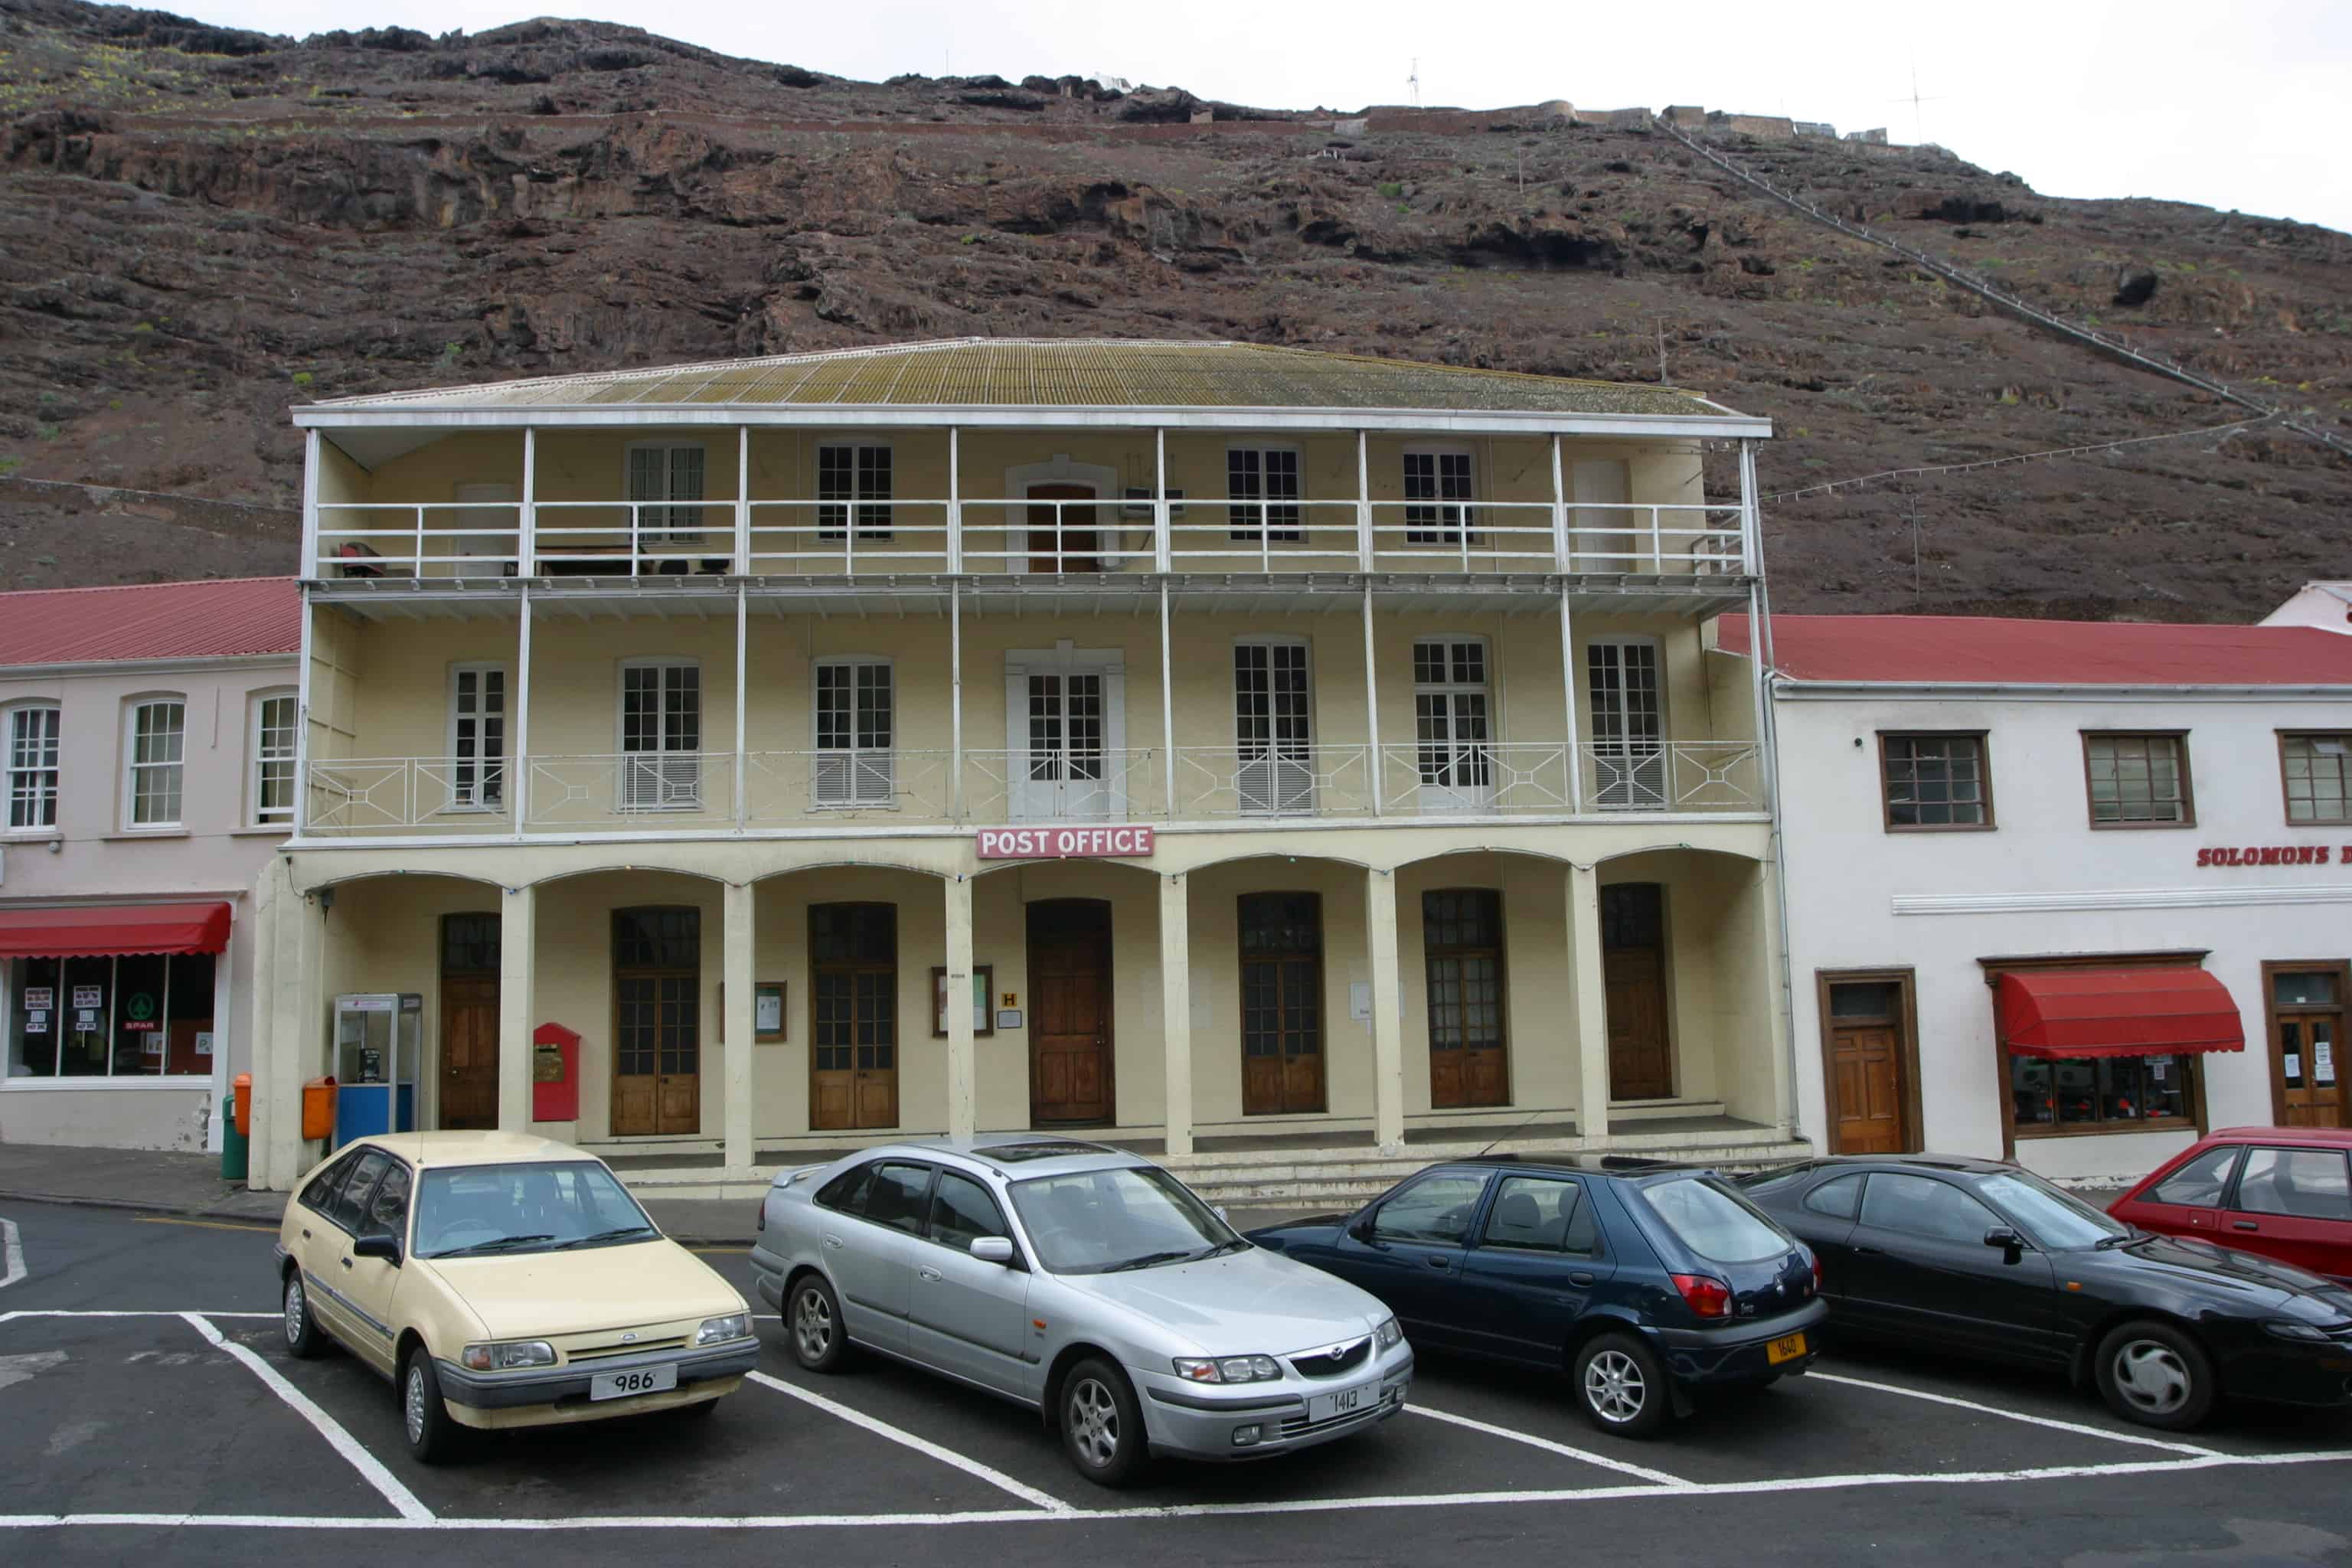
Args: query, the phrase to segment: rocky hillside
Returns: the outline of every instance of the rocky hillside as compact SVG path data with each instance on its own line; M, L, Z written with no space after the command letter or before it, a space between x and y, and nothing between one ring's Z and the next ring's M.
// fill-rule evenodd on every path
M1109 94L1080 80L903 78L875 85L720 55L615 26L543 20L439 39L394 28L281 39L73 0L0 0L0 586L19 587L287 568L300 452L286 410L309 396L963 333L1234 337L1568 374L1647 380L1670 379L1779 424L1762 467L1767 489L2223 424L2229 407L2028 330L1891 257L1760 201L1652 131L1572 125L1554 112L1376 115L1369 132L1337 137L1320 116L1202 103L1178 89ZM2294 435L2257 430L1783 500L1766 514L1782 607L2230 618L2260 613L2305 578L2352 570L2352 466ZM2002 279L2014 289L2352 431L2352 239L2323 229L2165 203L2056 201L1938 153L1885 156L1806 142L1749 147L1745 155L1815 199Z

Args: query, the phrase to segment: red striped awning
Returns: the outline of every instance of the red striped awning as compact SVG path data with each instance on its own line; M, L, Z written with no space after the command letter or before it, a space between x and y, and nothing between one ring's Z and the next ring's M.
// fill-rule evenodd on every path
M2244 1037L2238 1008L2221 980L2200 968L2179 968L2013 972L2001 974L1998 994L1999 1017L2006 1047L2013 1056L2074 1058L2243 1050Z
M0 958L70 957L155 953L216 953L226 949L231 927L231 908L226 901L184 903L0 910Z

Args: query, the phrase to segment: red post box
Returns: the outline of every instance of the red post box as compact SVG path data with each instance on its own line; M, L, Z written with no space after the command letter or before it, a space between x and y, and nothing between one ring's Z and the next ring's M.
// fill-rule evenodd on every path
M537 1121L577 1121L579 1113L578 1058L581 1035L551 1020L540 1026L533 1034L532 1119Z

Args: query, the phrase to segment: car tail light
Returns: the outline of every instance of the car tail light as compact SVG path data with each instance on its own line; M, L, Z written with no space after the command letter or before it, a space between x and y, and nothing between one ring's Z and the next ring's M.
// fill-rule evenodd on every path
M1823 1270L1822 1261L1817 1254L1811 1260L1812 1288L1816 1294L1823 1288Z
M1707 1276L1676 1274L1672 1276L1675 1285L1694 1315L1702 1319L1728 1318L1731 1314L1731 1292L1726 1283Z
M755 1228L761 1232L764 1232L765 1225L765 1204L764 1196L759 1205Z

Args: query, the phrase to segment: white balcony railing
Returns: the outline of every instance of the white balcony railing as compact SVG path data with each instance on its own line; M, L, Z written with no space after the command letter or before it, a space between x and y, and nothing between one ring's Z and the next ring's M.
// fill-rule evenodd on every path
M1408 742L1366 745L1180 747L1171 761L1157 750L966 751L958 789L954 753L940 748L541 755L527 759L331 759L309 763L307 834L335 837L518 832L510 781L530 784L520 831L713 831L858 823L919 826L1148 821L1224 822L1473 816L1563 818L1606 814L1754 812L1762 810L1760 757L1754 744L1741 742L1589 742L1574 748L1583 787L1580 805L1572 804L1569 746L1560 742Z
M1161 508L1147 500L968 497L858 501L767 499L704 501L538 500L526 509L512 502L320 502L312 569L317 578L619 577L727 575L848 577L916 575L1069 579L1115 573L1555 574L1705 578L1738 574L1750 558L1738 505L1402 500L1189 499Z

